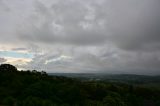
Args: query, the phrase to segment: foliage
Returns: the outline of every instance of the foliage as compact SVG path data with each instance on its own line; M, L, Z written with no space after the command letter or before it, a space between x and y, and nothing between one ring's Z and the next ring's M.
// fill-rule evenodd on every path
M31 71L18 71L14 66L7 64L2 64L4 65L0 65L0 105L7 106L145 106L149 105L154 106L159 106L160 102L160 92L158 89L154 89L136 86L125 84L119 83L115 83L99 81L82 81L77 79L58 76L51 76L47 75L47 73L43 71L39 72L35 70Z

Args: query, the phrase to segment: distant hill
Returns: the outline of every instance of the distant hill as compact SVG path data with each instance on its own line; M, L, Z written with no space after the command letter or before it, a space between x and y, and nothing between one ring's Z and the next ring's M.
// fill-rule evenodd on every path
M117 82L121 82L133 84L143 84L148 83L146 84L151 83L159 83L160 85L160 76L151 76L143 75L127 74L113 74L97 73L48 73L48 75L55 76L53 75L59 76L63 76L73 78L77 78L81 80L87 80L85 81L89 80L87 81L91 80L106 81Z

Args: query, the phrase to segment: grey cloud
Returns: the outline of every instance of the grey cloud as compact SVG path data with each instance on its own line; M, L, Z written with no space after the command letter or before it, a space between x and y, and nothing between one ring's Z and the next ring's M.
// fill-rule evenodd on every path
M129 70L140 70L138 71L132 71L132 73L149 73L149 70L156 70L160 69L159 65L160 49L160 13L159 0L120 0L116 1L110 0L62 0L45 1L41 0L27 2L27 0L24 0L21 6L22 10L19 10L19 4L14 3L14 11L11 11L10 15L4 12L3 18L0 18L2 23L7 26L0 25L0 28L6 30L0 31L1 35L0 43L17 43L24 44L26 49L30 52L34 54L34 58L32 60L28 65L23 67L34 69L34 68L46 70L50 72L54 70L63 72L63 70L67 72L71 71L80 72L95 71L99 72L111 70L111 71L120 70L125 72L129 72ZM60 56L69 56L73 59L64 59L60 60ZM19 48L18 45L12 50L23 50L23 48ZM21 13L23 17L18 17ZM46 64L47 59L50 62ZM16 30L16 34L12 33ZM157 72L152 73L159 73L159 71L155 71ZM29 10L24 8L31 8ZM24 6L25 3L28 6ZM5 19L7 21L2 21ZM50 61L55 60L57 61Z
M57 43L68 44L87 45L91 45L95 43L95 44L102 43L106 41L106 35L104 29L93 20L94 21L86 21L85 18L88 14L86 11L91 11L86 9L88 8L86 6L85 8L83 1L81 4L83 5L80 5L76 2L71 2L71 4L67 2L60 2L62 5L57 4L52 6L52 9L51 7L47 7L43 4L39 2L35 2L39 5L35 7L36 9L36 14L38 14L40 22L39 21L36 23L41 23L39 26L33 25L26 29L31 29L29 30L24 31L22 30L22 34L21 38L26 40L38 42L49 43ZM91 30L84 29L83 26L85 27L86 25L86 28L88 24L91 25ZM91 16L90 16L91 18L93 17ZM23 32L27 32L25 33L23 33ZM80 24L82 23L83 25Z
M113 17L115 21L112 23L116 23L112 25L113 35L113 40L117 45L119 47L123 49L130 50L135 50L140 49L138 50L150 49L148 48L149 46L152 51L152 48L158 49L159 51L159 48L153 46L158 45L159 47L160 36L159 38L160 30L160 14L159 9L160 9L158 5L159 1L155 0L156 1L140 1L134 0L136 1L130 1L130 0L125 2L125 6L121 2L119 5L121 6L117 6L113 12L115 13L111 18ZM130 8L126 10L126 5L130 6L127 8ZM133 4L134 2L135 6ZM116 28L117 30L114 29Z
M151 74L159 73L160 63L160 58L159 52L138 52L124 51L120 49L114 49L114 48L110 46L96 47L98 46L93 47L89 46L90 47L76 47L78 46L72 47L67 47L65 46L64 48L60 48L60 50L56 49L51 50L47 52L42 55L36 55L30 63L28 64L27 69L31 69L46 70L49 72L103 72L120 73L124 73L145 74ZM61 60L57 59L62 56L67 56L71 56L71 59ZM46 60L47 62L49 59L50 63L49 61L46 65ZM54 61L50 61L51 60L56 60Z
M20 51L27 50L27 48L14 48L11 50L16 51Z
M160 44L159 43L160 39L159 34L160 25L159 21L160 17L158 2L157 0L153 1L139 1L137 0L133 1L129 0L117 1L102 1L103 4L99 4L95 1L85 1L60 1L52 5L48 6L40 2L36 2L35 10L36 9L35 13L39 15L36 17L40 20L36 22L31 26L24 31L21 37L26 40L38 42L49 43L54 43L80 45L92 45L103 44L107 42L111 42L118 47L125 50L154 50L159 49ZM39 27L36 25L40 23ZM83 28L86 27L86 29Z
M4 58L0 58L0 63L3 63L7 61L8 60Z
M4 0L0 0L0 9L3 11L9 12L10 10L10 8L6 5Z

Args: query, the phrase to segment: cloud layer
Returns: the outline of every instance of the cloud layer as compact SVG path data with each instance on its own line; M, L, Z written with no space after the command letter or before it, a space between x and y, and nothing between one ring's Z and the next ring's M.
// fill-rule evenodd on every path
M1 0L0 3L0 23L0 37L1 35L0 43L2 51L7 51L22 52L34 54L34 56L31 61L23 65L19 65L20 68L26 68L44 70L51 72L101 72L124 73L149 74L155 74L160 73L160 13L159 0L120 0L116 1L110 0L51 0L22 0L24 1L17 0L13 1L5 0Z

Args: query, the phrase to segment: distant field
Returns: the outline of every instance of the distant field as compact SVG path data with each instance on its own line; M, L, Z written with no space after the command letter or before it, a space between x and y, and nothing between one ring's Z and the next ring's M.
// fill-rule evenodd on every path
M63 76L73 78L77 78L83 81L100 81L113 82L117 83L116 82L120 83L119 82L123 83L132 84L139 86L140 84L140 86L151 87L156 88L160 88L160 78L159 74L158 76L152 76L142 75L126 74L110 74L94 73L49 73L49 75Z

